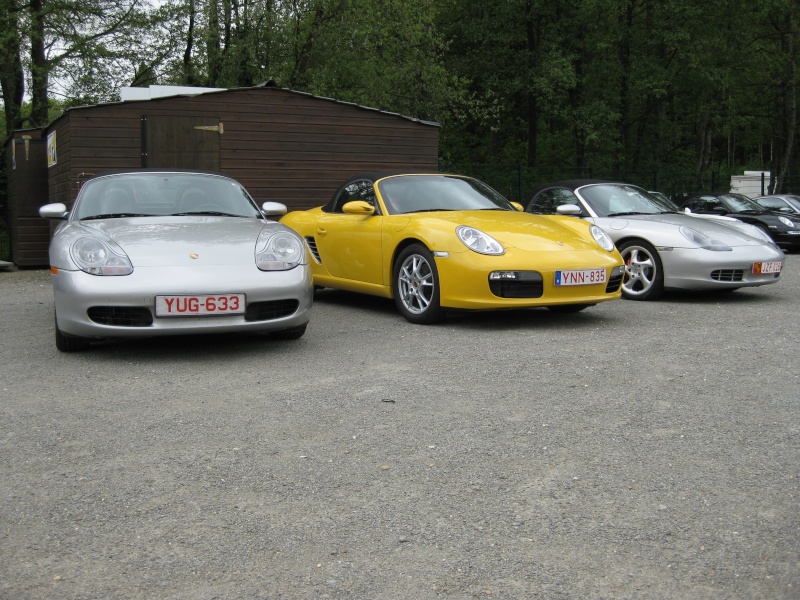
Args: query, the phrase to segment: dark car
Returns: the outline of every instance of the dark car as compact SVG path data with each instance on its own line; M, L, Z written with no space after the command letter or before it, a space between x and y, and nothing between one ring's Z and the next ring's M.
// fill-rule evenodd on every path
M795 215L800 215L800 196L792 194L774 194L755 198L754 201L763 207L768 210Z
M736 193L708 193L690 195L682 202L681 207L690 209L692 213L730 216L760 228L769 234L776 244L784 250L795 250L800 249L800 216L769 210L746 196Z

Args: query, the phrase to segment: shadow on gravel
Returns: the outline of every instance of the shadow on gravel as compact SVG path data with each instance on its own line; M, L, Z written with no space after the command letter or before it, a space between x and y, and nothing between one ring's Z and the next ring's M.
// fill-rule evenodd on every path
M710 304L725 303L734 305L755 304L766 302L771 302L776 299L762 288L743 288L733 291L697 291L693 292L685 291L673 291L665 292L663 296L655 301L659 303L664 303L668 302L685 305L696 304Z
M545 328L549 329L595 327L598 323L614 322L615 318L605 314L601 317L592 314L597 307L590 307L578 313L568 314L554 312L543 308L487 310L488 311L447 310L447 320L440 324L421 326L405 322L396 307L394 300L339 290L326 289L318 290L315 296L315 302L321 305L343 306L359 310L369 311L373 314L393 316L402 324L412 328L417 327L433 328L456 325L462 328L497 331L508 330L517 330L521 328Z
M243 358L257 356L263 359L265 366L275 354L284 357L296 354L298 358L302 358L306 341L305 337L292 341L275 339L264 333L223 333L219 334L200 334L133 339L111 339L93 343L88 350L66 355L70 357L84 357L88 360L117 362L124 360L160 363L167 361L172 364L184 362L216 364L234 364ZM312 324L305 336L312 335Z

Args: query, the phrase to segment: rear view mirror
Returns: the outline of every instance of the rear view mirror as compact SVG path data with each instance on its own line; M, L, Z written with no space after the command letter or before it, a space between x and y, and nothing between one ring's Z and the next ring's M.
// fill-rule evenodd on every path
M362 200L356 200L345 203L342 209L345 214L361 215L372 215L375 211L374 207L367 202Z
M557 207L556 211L559 215L576 216L581 216L581 209L578 205L572 204L565 204Z
M65 204L61 203L52 203L40 207L39 212L41 217L49 219L64 219L68 216L68 211Z
M275 202L264 202L261 207L262 211L266 216L271 217L277 217L285 215L287 212L287 208L284 204Z

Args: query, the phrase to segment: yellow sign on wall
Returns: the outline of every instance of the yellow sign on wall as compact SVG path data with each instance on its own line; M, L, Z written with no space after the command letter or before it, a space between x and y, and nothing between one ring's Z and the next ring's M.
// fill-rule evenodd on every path
M57 162L56 134L56 132L54 131L48 135L47 140L47 160L48 168L54 166Z

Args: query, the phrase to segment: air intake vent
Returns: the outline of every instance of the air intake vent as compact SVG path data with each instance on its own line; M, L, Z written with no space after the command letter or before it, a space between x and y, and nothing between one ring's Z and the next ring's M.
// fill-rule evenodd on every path
M740 269L721 269L719 270L712 271L711 278L717 281L726 282L738 282L743 281L744 271Z
M623 280L624 272L622 270L619 274L610 276L608 282L607 281L606 293L613 293L619 290Z
M317 247L316 241L313 236L307 236L305 239L307 245L312 255L316 262L320 264L322 263Z
M246 309L245 318L246 321L264 321L276 319L288 316L296 312L299 306L298 300L294 299L288 299L286 300L256 302L249 304Z
M520 272L502 272L492 273L498 278L490 277L489 282L489 286L492 293L496 296L504 298L538 298L542 296L543 292L543 280L540 273L531 271L524 271Z
M113 306L109 307L99 306L89 308L87 312L90 319L97 323L105 325L127 327L147 327L152 325L153 321L153 316L149 309L141 307L123 307Z

